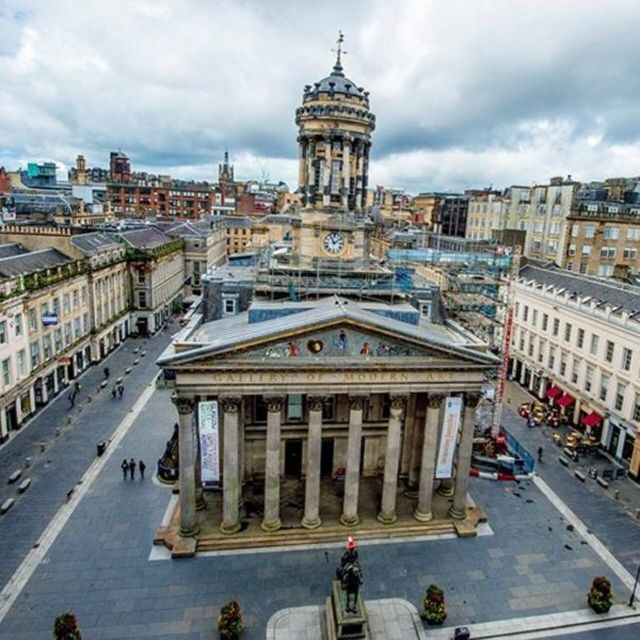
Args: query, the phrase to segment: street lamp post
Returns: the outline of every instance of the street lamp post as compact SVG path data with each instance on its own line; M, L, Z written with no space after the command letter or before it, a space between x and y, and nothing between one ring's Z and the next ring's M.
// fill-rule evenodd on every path
M630 598L629 603L629 607L633 607L634 603L636 590L640 577L640 564L636 573L634 585Z

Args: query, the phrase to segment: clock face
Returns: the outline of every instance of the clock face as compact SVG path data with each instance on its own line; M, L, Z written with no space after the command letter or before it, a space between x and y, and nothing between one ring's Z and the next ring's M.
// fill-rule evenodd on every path
M324 249L329 253L334 254L338 254L342 252L345 246L345 240L343 235L338 232L334 231L325 235L323 242Z

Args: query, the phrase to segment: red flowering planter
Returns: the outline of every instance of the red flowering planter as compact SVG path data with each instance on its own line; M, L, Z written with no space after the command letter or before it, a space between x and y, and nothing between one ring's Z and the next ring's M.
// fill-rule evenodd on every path
M239 605L236 601L231 601L221 608L217 621L217 627L220 640L239 640L242 631L244 627L242 616Z

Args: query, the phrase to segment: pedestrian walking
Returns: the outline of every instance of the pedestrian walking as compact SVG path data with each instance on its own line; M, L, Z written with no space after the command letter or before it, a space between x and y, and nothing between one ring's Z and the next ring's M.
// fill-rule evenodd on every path
M121 468L123 472L123 478L126 482L127 478L127 474L129 470L129 464L125 458L121 464Z
M118 386L118 390L119 396L121 399L123 396L124 391L124 387L122 384Z
M80 391L81 387L80 383L77 381L76 380L74 387L74 394L76 394Z
M108 367L105 367L104 370L104 375L105 379L108 379L110 375L110 371Z
M538 462L542 462L543 452L543 448L541 445L539 448L538 446L537 452Z
M74 391L69 395L68 399L69 399L70 408L74 407L75 406L75 402L76 392Z
M141 460L139 460L139 465L138 463L139 468L139 472L140 474L141 480L144 480L144 474L146 467L145 463Z
M114 386L111 393L113 399L115 399L117 396L117 388L114 384Z
M130 458L129 465L130 478L133 482L135 475L136 464L134 458Z

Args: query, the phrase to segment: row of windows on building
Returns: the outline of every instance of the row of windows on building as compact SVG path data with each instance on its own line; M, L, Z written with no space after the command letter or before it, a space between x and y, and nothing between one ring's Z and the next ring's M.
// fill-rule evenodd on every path
M611 259L616 257L617 253L617 247L613 246L603 246L600 250L600 257L604 259ZM622 250L622 256L624 259L635 260L638 254L638 249L633 247L624 247ZM581 255L584 257L590 257L592 254L592 245L582 245L581 250ZM567 256L576 256L577 247L576 244L568 244Z
M581 370L584 365L584 377L582 383L582 389L590 396L596 396L603 404L612 401L616 411L623 412L627 384L616 380L614 397L610 398L609 393L612 388L612 375L599 369L599 386L594 386L594 379L599 368L587 363L578 357L572 356L566 351L560 349L559 367L557 369L558 374L577 388L580 384ZM526 344L526 353L532 360L535 358L540 365L545 366L545 352L547 348L547 341L540 339L536 340L536 336L528 335L528 339L522 332L518 346L521 353L525 354L525 342ZM546 370L555 372L557 347L549 344L546 356ZM626 416L640 422L640 393L636 392L633 406ZM629 363L631 357L629 352ZM571 366L568 365L571 359Z
M37 339L30 342L29 347L29 360L27 360L27 349L20 349L15 355L15 369L17 380L24 378L37 368L62 352L73 343L89 333L89 314L85 313L81 318L77 317L70 321L65 323L61 328L57 328ZM0 361L0 372L4 389L12 385L14 381L14 370L12 364L12 355Z
M603 232L603 238L607 240L618 240L620 237L620 228L615 226L605 225ZM626 239L632 241L640 241L640 227L630 227L626 229ZM595 237L596 225L589 224L584 226L584 230L583 237L588 239ZM573 224L571 230L571 237L578 237L580 230L580 224Z
M524 324L530 321L530 326L538 328L539 315L541 320L540 327L541 331L548 332L550 319L547 313L539 313L538 309L530 309L528 305L523 305L521 320ZM619 367L624 371L630 371L633 363L633 350L623 345L620 354ZM600 357L600 335L591 332L589 343L589 354L596 357ZM616 349L615 343L610 340L605 340L604 361L608 363L613 363ZM565 320L563 330L563 341L571 345L573 334L573 324ZM579 349L584 349L586 338L586 331L582 328L578 328L575 333L576 339L575 346ZM559 318L553 318L551 325L551 336L559 337L561 322ZM516 317L520 317L520 304L516 302Z

